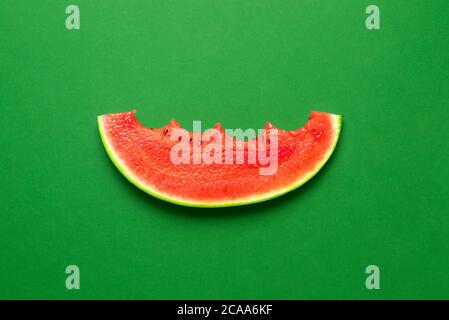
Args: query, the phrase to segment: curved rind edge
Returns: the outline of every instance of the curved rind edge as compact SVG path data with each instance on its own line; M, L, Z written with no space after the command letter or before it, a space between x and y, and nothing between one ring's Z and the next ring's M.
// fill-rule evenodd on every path
M102 142L109 157L117 168L128 181L146 193L151 195L161 200L179 205L191 207L208 208L228 207L246 205L266 201L283 195L302 186L318 173L329 159L336 147L341 131L342 116L333 114L334 119L334 124L336 132L334 138L333 144L323 159L316 167L294 183L284 188L277 190L274 192L243 199L237 200L218 202L204 202L192 201L176 197L162 193L151 187L139 181L131 172L121 160L110 145L103 128L102 116L97 117L100 135Z

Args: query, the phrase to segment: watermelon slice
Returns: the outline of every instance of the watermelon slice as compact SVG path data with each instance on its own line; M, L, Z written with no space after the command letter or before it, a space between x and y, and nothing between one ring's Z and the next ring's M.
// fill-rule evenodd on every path
M171 140L169 135L181 126L173 119L167 126L160 128L146 128L135 118L135 111L121 113L98 116L99 130L105 149L115 165L128 180L143 191L160 199L180 205L199 207L223 207L250 204L275 198L301 186L315 175L330 157L338 141L341 125L341 116L322 112L311 112L310 118L305 126L296 130L286 131L275 128L272 124L268 123L263 131L264 135L253 138L257 140L266 137L271 130L276 129L278 134L277 157L278 164L277 171L271 175L260 175L260 162L253 164L244 163L240 164L208 164L204 163L196 164L192 162L176 164L171 161L170 152L176 142ZM249 141L239 142L244 145L246 156ZM225 133L218 123L216 127L224 137ZM195 134L189 133L190 137Z

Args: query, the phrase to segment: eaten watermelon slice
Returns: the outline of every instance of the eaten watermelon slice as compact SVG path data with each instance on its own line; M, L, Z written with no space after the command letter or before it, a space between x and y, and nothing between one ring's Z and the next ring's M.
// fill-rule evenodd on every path
M170 139L170 134L181 126L173 119L167 126L160 128L146 128L135 118L135 111L121 113L98 116L99 131L106 150L114 164L128 180L143 191L160 199L180 205L199 207L223 207L250 204L275 198L301 186L315 175L330 157L338 141L341 125L341 116L322 112L311 112L310 118L303 128L287 131L278 129L269 123L265 126L264 135L253 138L258 141L273 129L277 129L277 171L271 175L260 175L261 163L226 164L206 163L195 164L191 162L174 164L170 157L170 152L176 142ZM244 141L245 155L247 155L249 141ZM224 137L225 132L218 123L216 127ZM195 134L189 132L190 138Z

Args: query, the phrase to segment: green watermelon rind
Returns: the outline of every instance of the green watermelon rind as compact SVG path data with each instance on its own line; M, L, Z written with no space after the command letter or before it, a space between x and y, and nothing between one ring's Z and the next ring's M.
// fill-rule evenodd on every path
M331 156L335 149L340 136L342 119L342 115L333 115L334 119L334 140L328 151L320 162L315 167L292 184L283 188L272 192L236 200L216 202L206 202L192 201L188 199L184 199L166 194L158 191L157 189L142 182L135 176L131 172L116 153L110 144L103 127L102 116L97 116L99 130L102 142L108 155L116 167L127 180L146 193L151 195L161 200L183 206L205 208L209 208L228 207L246 205L266 201L283 195L302 186L319 172Z

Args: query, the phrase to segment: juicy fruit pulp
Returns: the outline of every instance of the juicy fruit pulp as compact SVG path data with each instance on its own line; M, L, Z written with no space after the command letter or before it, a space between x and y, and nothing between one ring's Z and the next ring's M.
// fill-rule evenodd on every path
M259 175L260 164L202 164L174 164L170 158L170 151L176 142L170 140L170 134L181 126L173 119L167 126L160 128L146 128L135 117L135 111L98 116L98 124L103 143L109 155L116 166L128 180L144 191L158 198L181 205L200 207L221 207L248 204L267 200L284 194L302 185L317 173L332 154L338 140L341 124L341 116L320 112L311 112L310 118L304 127L294 130L286 131L278 129L278 169L274 175ZM273 126L268 122L265 131L272 130ZM247 155L247 141L244 146ZM224 131L217 125L223 135Z

